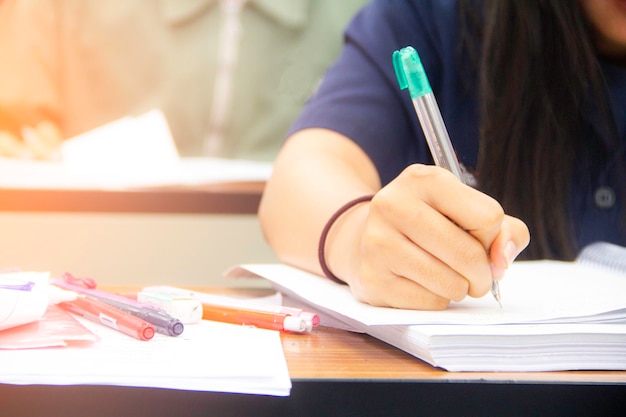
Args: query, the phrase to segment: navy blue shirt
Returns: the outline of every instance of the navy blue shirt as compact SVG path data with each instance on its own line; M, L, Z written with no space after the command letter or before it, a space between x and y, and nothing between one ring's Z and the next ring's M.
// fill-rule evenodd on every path
M319 88L292 127L291 132L308 128L328 128L351 138L367 153L377 168L382 183L386 184L396 177L405 167L413 163L433 163L408 92L399 90L391 59L394 51L410 45L417 50L427 73L460 162L470 169L476 167L478 150L478 108L476 94L465 73L459 72L458 49L458 26L457 5L455 0L382 0L373 2L357 14L347 29L345 46L338 60L328 71ZM626 235L623 223L625 172L617 167L625 166L624 143L626 139L626 71L622 68L603 65L621 141L621 150L608 165L598 166L596 175L584 175L594 180L573 181L571 212L578 246L582 247L595 241L606 241L626 245ZM560 215L562 209L545 215Z

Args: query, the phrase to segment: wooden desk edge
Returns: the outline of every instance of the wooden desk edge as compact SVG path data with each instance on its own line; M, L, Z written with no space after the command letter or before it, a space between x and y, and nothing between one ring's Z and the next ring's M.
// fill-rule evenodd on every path
M626 385L626 371L569 371L547 372L450 372L434 367L419 359L368 335L349 332L331 328L319 327L310 335L282 334L281 338L291 377L295 380L332 380L410 383L419 382L438 383L474 383L523 384Z
M240 183L220 183L192 186L175 186L135 189L108 190L66 189L20 189L0 188L0 211L9 212L80 212L190 214L243 214L256 215L265 182L242 182Z
M450 372L434 367L407 353L369 335L321 326L308 335L281 333L281 339L291 378L300 381L319 381L317 380L388 382L409 383L414 382L445 383L547 384L600 385L626 385L626 371L569 371L547 372ZM273 289L254 289L207 287L195 287L195 291L230 294L245 293L255 296L269 295Z
M392 382L397 383L461 383L518 384L598 385L626 385L626 371L570 371L548 372L450 372L436 368L411 355L366 334L350 332L329 327L319 326L309 335L281 333L281 341L291 379L295 381L371 382L378 383ZM195 291L227 295L246 295L252 297L260 297L270 295L274 290L265 288L203 287L192 286L187 288ZM103 289L114 292L132 292L141 289L135 286L109 286L103 285Z

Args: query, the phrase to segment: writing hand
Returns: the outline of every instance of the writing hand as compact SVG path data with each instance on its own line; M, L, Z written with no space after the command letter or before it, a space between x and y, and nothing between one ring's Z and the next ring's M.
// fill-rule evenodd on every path
M529 240L528 229L522 221L504 214L502 207L492 198L462 183L448 171L434 166L413 165L400 174L395 180L379 191L369 205L369 212L360 242L362 258L359 273L348 282L355 296L363 301L376 305L420 309L445 309L451 300L459 301L466 296L480 297L489 292L493 279L500 279L504 271L521 250L525 248Z

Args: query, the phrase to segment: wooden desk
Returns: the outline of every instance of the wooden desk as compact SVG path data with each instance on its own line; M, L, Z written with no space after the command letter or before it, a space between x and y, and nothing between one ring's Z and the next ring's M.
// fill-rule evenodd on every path
M500 416L535 416L564 415L599 416L622 415L626 409L626 372L462 373L451 373L439 370L369 336L320 327L311 335L282 334L282 342L293 384L291 395L287 398L155 389L100 386L28 386L0 385L0 415L15 416L182 416L208 415L225 416L440 416Z
M335 329L322 327L309 336L282 334L283 346L291 377L300 380L348 380L361 381L384 380L400 382L446 382L479 383L485 382L498 383L525 383L542 384L546 383L573 384L618 384L626 386L626 371L613 372L599 371L535 372L526 373L506 372L497 373L489 372L449 372L436 368L368 335L353 333Z
M95 212L118 213L164 213L187 214L256 214L265 182L241 182L239 183L217 183L190 187L178 186L127 190L41 189L18 189L0 188L0 211L15 212Z
M0 413L11 410L10 416L127 416L145 415L156 416L188 416L197 415L236 416L394 416L416 415L425 416L482 416L486 415L527 416L569 415L596 416L620 415L619 410L626 410L626 372L488 373L450 373L435 369L420 361L366 335L355 334L327 328L319 328L311 336L283 335L283 345L293 383L292 393L288 398L137 388L91 386L24 386L0 385Z

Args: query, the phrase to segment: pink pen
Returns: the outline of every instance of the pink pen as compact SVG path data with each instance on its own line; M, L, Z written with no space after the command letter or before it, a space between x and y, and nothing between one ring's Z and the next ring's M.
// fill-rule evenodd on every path
M86 295L102 301L110 300L111 301L129 304L137 308L145 308L160 311L162 310L152 305L141 303L131 299L105 291L97 289L95 280L88 278L78 278L64 272L63 279L54 279L50 282L54 285L64 289Z

